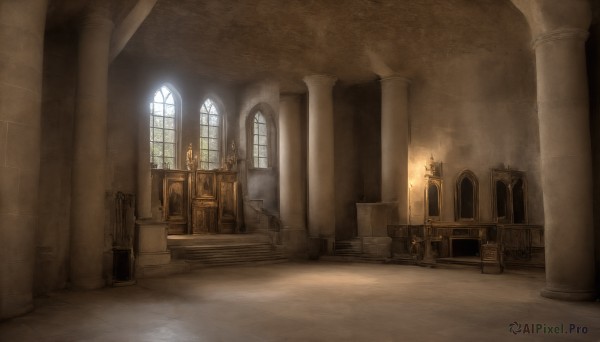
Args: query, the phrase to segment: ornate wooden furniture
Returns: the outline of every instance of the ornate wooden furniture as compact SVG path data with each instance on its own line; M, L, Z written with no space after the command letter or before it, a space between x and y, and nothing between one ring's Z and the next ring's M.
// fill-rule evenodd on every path
M229 171L201 171L165 170L153 170L153 177L160 177L161 190L159 191L163 214L163 219L168 225L168 234L200 234L235 233L239 224L239 214L237 173Z
M195 189L192 201L191 233L195 234L226 233L235 233L239 219L238 202L238 190L237 173L228 171L196 171L194 179Z

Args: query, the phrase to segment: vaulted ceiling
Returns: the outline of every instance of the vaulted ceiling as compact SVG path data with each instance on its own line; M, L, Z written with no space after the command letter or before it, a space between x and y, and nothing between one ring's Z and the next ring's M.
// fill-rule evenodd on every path
M467 54L502 54L526 48L529 42L529 30L524 18L509 0L236 0L158 0L152 11L124 49L123 54L131 58L173 65L199 76L237 84L242 84L267 77L281 80L284 87L292 90L300 86L303 75L315 73L335 74L343 82L350 84L374 80L379 75L395 72L410 76L438 61ZM71 0L52 0L56 3L63 3L63 12L76 11Z

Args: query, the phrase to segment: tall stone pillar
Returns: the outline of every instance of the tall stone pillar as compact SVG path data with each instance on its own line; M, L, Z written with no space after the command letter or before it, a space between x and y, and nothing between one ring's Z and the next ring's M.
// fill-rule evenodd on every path
M308 88L308 224L309 238L323 238L329 240L329 246L332 246L335 236L335 207L334 150L333 101L332 90L337 78L329 75L313 75L303 78Z
M546 275L546 286L541 294L546 297L573 300L593 299L594 295L594 265L593 194L591 149L585 47L586 31L579 29L563 29L541 34L535 41L538 94L538 114L540 134L541 163L545 221Z
M528 20L534 40L534 47L536 59L538 117L539 122L541 175L544 205L545 228L546 285L541 293L544 297L569 300L593 300L595 275L594 264L593 191L588 91L586 65L585 44L591 19L591 9L588 0L561 1L557 0L512 0Z
M300 95L280 95L279 131L280 178L280 214L283 227L282 231L284 243L291 254L299 254L306 250L306 238L307 234L305 220L306 215L304 181L302 169L302 148Z
M105 208L105 173L107 134L107 94L110 38L113 26L108 8L93 7L88 9L80 28L79 45L78 86L76 104L73 167L72 172L70 270L70 279L72 287L84 289L92 289L104 286L103 266Z
M406 224L408 219L408 139L409 131L408 108L408 93L409 79L397 76L392 76L381 79L382 100L381 125L381 197L381 202L397 202L397 210L394 214L392 220L397 224Z
M150 124L150 117L147 111L147 103L144 103L144 106L141 106L138 116L139 120L138 135L138 149L137 172L136 217L137 220L144 220L152 218L151 203L151 190L152 186L150 160L149 130Z
M0 144L0 240L2 244L0 251L0 320L19 315L31 310L33 306L32 297L35 245L35 234L38 217L38 185L40 165L40 156L42 77L44 33L47 4L47 0L33 0L29 1L0 1L0 43L3 47L0 56Z

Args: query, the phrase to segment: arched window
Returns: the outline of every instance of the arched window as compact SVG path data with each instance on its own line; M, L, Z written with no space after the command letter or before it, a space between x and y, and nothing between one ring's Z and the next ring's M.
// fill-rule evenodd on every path
M269 170L276 164L277 149L277 127L275 126L274 113L271 107L265 103L259 103L249 111L246 121L246 139L247 147L246 151L247 155L247 165L250 169Z
M457 220L476 221L478 218L478 182L476 177L470 170L466 170L461 173L457 179L456 187L455 210L456 218Z
M269 158L268 143L269 139L268 134L268 128L267 123L263 114L259 111L254 115L253 126L253 166L256 168L268 168L269 162Z
M222 117L219 112L219 109L214 101L209 98L202 105L200 111L200 149L199 168L205 170L210 170L219 168L220 164L221 138Z
M151 162L155 167L167 169L176 168L177 164L177 152L178 131L177 131L180 108L179 102L174 93L173 89L166 85L162 85L154 94L153 100L150 104L150 154Z

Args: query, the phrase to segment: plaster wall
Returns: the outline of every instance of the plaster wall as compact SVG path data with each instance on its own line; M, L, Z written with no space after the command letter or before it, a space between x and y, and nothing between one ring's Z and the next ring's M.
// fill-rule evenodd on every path
M479 217L482 222L492 222L492 206L490 169L504 167L525 171L528 182L528 219L531 224L543 224L542 191L540 187L539 138L536 105L535 71L532 51L528 49L527 41L523 39L522 49L510 49L501 54L483 51L439 60L413 78L409 96L410 134L409 161L410 205L410 221L414 224L422 223L424 218L424 166L432 153L436 161L443 161L443 198L442 221L454 221L454 203L456 179L462 170L468 169L474 172L479 182Z
M243 88L239 96L239 116L238 120L239 140L239 162L240 178L242 182L243 194L247 199L256 200L263 200L263 208L273 213L279 212L278 202L279 195L278 180L277 145L276 143L273 150L274 164L269 169L257 169L250 167L249 161L252 157L249 153L248 139L247 134L247 120L248 116L254 113L253 109L257 106L262 106L270 109L272 117L272 123L278 133L279 98L280 94L280 90L278 82L271 80L262 81L250 84Z

